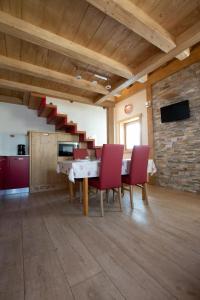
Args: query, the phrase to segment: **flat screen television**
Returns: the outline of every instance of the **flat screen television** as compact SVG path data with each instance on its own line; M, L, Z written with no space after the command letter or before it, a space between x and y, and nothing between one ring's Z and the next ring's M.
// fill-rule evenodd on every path
M171 105L165 106L160 108L161 114L161 121L162 123L171 122L182 120L189 118L190 116L189 101L187 100L185 100Z

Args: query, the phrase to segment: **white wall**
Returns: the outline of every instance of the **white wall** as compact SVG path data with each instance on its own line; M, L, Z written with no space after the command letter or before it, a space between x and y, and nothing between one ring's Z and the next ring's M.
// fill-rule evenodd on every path
M26 147L26 155L28 152L28 136L24 134L16 134L0 133L0 154L1 156L6 155L17 155L17 145L20 144L24 144Z
M26 134L28 130L41 131L55 131L54 127L55 126L46 124L46 118L39 118L35 110L28 109L27 107L20 105L11 104L5 103L0 103L0 132L5 133L13 133Z
M52 103L58 107L58 113L67 114L69 122L70 120L78 124L78 130L85 131L88 138L95 138L95 145L100 146L105 143L107 143L107 125L106 110L101 107L83 104L74 102L72 103L66 100L61 100L49 97L47 97L47 103Z
M17 144L27 144L27 135L26 137L28 131L42 131L55 132L55 126L46 124L46 118L39 118L36 111L29 109L26 106L4 103L0 103L0 155L17 155ZM47 103L53 102L53 104L58 105L58 113L64 113L68 115L68 120L78 123L78 130L86 131L87 137L95 138L96 145L101 145L107 142L106 115L106 111L101 107L94 106L77 103L69 103L68 101L55 99L53 98L47 97ZM14 134L14 137L10 136Z
M28 109L27 107L21 105L17 105L5 103L0 103L0 155L17 155L17 144L25 144L27 147L27 132L32 130L37 131L47 131L51 132L55 131L54 126L46 124L46 118L38 118L36 111Z
M119 122L126 119L131 118L140 114L142 114L142 144L148 144L148 140L147 121L147 109L145 105L146 101L146 92L144 89L123 101L118 103L115 107L115 141L117 142ZM129 114L124 113L124 108L126 104L132 104L133 106L133 111Z

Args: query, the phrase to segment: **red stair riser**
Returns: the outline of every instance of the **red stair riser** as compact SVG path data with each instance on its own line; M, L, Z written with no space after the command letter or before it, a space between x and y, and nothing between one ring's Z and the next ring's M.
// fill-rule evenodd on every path
M77 130L77 125L72 123L67 123L65 127L65 130L67 133L76 134Z
M52 111L47 118L47 123L49 124L53 124L53 120L56 118L57 114L57 108L53 109Z
M67 123L67 117L64 117L66 118L62 118L64 119L60 122L56 124L56 130L62 129Z
M82 134L79 134L79 141L82 142L86 139L86 136Z

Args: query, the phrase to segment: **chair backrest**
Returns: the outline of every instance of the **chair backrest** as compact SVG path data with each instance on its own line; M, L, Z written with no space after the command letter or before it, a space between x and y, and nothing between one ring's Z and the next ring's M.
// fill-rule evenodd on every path
M96 159L101 159L102 153L102 148L96 148L95 151L95 155Z
M124 146L123 145L113 144L104 144L102 150L101 162L100 169L100 174L99 179L101 188L104 189L112 188L116 188L121 186L121 176L122 162Z
M88 155L88 153L87 149L83 149L75 148L73 150L73 159L85 159Z
M132 151L132 155L131 159L129 175L130 177L130 181L132 185L139 184L145 184L143 183L147 182L147 172L148 160L150 148L148 145L143 145L139 146L134 146L134 147Z

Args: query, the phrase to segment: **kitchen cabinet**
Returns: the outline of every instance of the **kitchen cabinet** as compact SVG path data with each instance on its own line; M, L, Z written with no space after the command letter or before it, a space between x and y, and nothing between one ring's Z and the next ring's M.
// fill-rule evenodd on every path
M6 164L6 157L4 156L0 156L0 189L4 189L5 185L5 180Z
M8 161L6 165L6 171L5 188L7 189L24 188L29 186L29 157L25 156L11 156L7 158L9 160Z
M29 186L29 157L25 156L7 156L5 157L0 157L0 185L0 189L11 189L24 188Z

